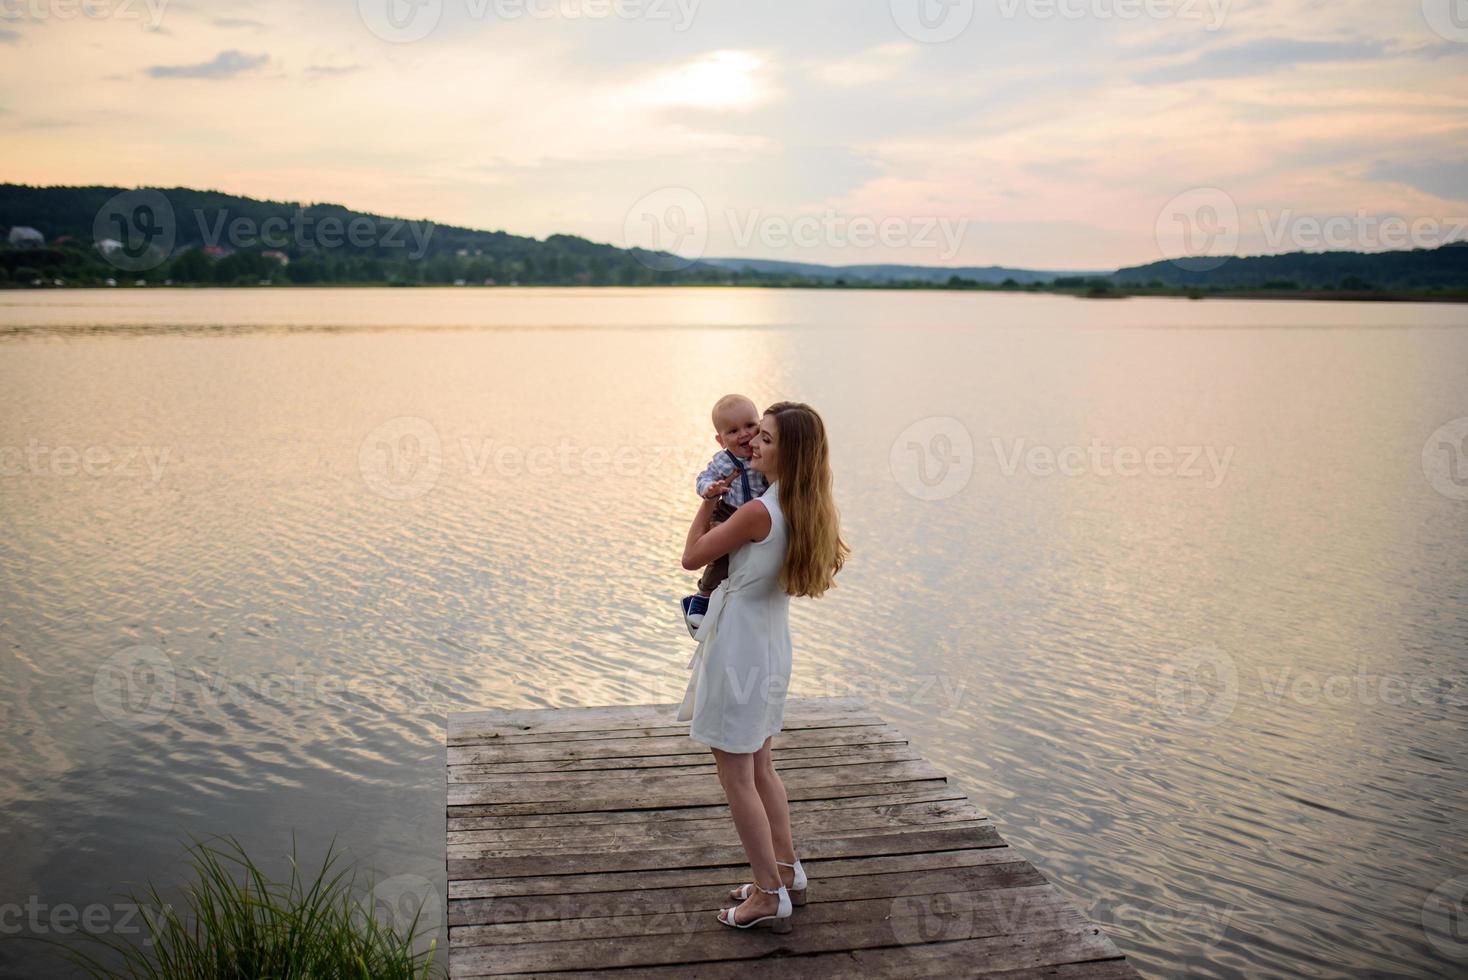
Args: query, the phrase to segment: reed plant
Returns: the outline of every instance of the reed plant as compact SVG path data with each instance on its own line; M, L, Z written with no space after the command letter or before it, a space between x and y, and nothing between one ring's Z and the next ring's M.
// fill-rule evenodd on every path
M341 863L333 841L319 869L308 876L302 869L292 840L289 879L271 881L233 836L197 841L188 848L193 874L177 906L169 904L154 884L129 897L143 913L145 939L140 944L110 933L86 937L106 948L93 952L71 945L64 953L92 977L162 980L425 980L446 975L435 964L436 936L421 950L419 941L429 930L420 927L422 902L405 922L383 921L358 887L356 868Z

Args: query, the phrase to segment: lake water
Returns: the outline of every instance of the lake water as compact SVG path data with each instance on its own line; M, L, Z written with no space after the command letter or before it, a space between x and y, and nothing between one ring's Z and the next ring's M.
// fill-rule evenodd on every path
M0 292L0 841L0 929L57 935L55 909L106 905L97 923L124 933L117 895L145 880L176 881L189 835L232 834L277 868L293 834L312 862L332 839L398 890L443 885L443 721L448 710L678 701L691 645L675 607L694 579L677 562L693 505L691 477L713 451L707 410L726 391L809 401L828 421L851 563L828 598L792 603L795 695L861 694L995 818L1001 832L1111 935L1146 977L1456 976L1468 966L1468 396L1468 309L1462 306L1072 298L939 292L300 289ZM19 977L43 969L32 945L0 941L0 970Z

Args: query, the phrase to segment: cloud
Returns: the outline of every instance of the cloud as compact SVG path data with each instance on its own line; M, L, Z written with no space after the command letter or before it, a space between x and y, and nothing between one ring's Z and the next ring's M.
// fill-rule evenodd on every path
M1259 40L1207 50L1188 62L1156 68L1137 77L1139 82L1150 84L1210 79L1237 78L1268 74L1306 64L1334 63L1376 60L1391 55L1385 45L1378 41L1307 41L1284 38L1264 38Z
M311 65L304 70L306 75L313 77L338 76L354 73L363 70L363 66L356 64L338 66L328 65Z
M687 186L702 197L711 215L838 214L972 220L963 260L1086 269L1155 259L1154 223L1168 198L1193 186L1223 187L1245 213L1462 215L1463 171L1435 161L1468 160L1468 45L1449 43L1422 24L1419 0L1233 0L1225 32L1181 18L1063 23L1027 17L976 23L945 46L910 42L893 25L888 4L745 4L738 10L704 2L689 33L617 18L473 17L482 4L444 3L444 19L429 41L382 47L363 29L355 1L296 4L287 23L265 0L201 7L197 0L169 0L171 40L76 19L37 30L0 19L20 40L0 44L0 63L12 64L0 126L27 143L10 178L90 184L100 179L94 145L109 145L105 177L112 182L220 186L278 199L332 199L386 213L439 217L527 233L571 232L615 242L634 202L660 187ZM220 112L220 92L255 95L269 110ZM51 71L81 50L95 73ZM155 85L159 79L233 79L226 85ZM19 132L22 123L70 119L77 125ZM366 146L360 135L387 129L395 138Z
M74 127L81 124L75 121L54 118L42 117L27 120L17 125L17 129L38 130L57 129Z
M776 92L767 77L768 62L763 56L750 51L722 50L709 53L677 66L657 72L631 85L627 93L633 104L656 108L685 108L705 110L735 110L751 108L771 100Z
M147 75L156 78L183 78L228 79L253 70L264 65L270 58L265 54L247 54L231 49L219 53L212 61L191 65L169 66L153 66L147 69Z
M877 83L896 77L907 67L916 53L916 44L890 43L868 48L853 56L814 63L809 68L811 76L825 84L842 87L852 87Z
M1367 175L1368 179L1403 184L1422 192L1443 198L1468 201L1468 160L1433 160L1431 161L1391 163L1379 162Z

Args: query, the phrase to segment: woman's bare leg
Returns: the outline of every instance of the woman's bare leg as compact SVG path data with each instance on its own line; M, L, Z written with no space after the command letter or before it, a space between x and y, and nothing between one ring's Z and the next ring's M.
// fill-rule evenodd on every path
M767 739L764 744L753 756L753 777L756 790L761 800L770 830L773 849L778 860L791 864L795 861L795 857L787 793L782 781L773 766L771 751L771 739ZM794 869L781 866L782 882L788 886L794 882Z
M755 883L766 888L776 888L781 881L771 834L771 829L761 797L755 786L753 753L728 753L715 748L714 753L720 782L725 792L736 829L753 871ZM773 913L778 909L778 896L755 890L738 908L737 919L742 922Z

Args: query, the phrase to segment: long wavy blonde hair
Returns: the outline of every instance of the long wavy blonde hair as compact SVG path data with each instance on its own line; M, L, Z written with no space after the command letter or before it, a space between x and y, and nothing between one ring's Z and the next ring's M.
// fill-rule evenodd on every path
M838 512L834 502L828 444L824 424L818 412L802 402L777 402L763 413L774 417L777 439L777 463L780 507L787 522L787 547L780 580L782 588L791 596L819 597L829 590L851 551L840 535Z

